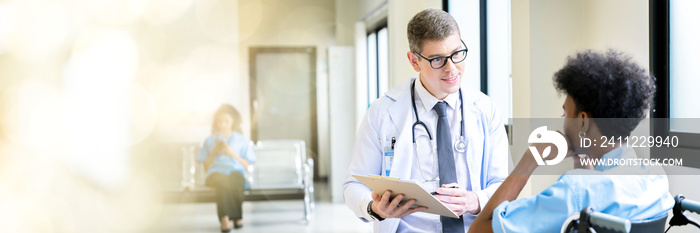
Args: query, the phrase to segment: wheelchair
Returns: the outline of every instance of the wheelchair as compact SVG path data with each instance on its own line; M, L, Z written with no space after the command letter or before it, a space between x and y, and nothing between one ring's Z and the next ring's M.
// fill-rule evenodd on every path
M577 219L572 219L564 223L561 230L562 233L611 233L615 232L634 233L656 233L667 232L672 226L681 226L690 224L700 229L700 222L690 217L688 211L700 214L700 202L685 199L684 195L677 195L674 197L675 203L673 210L673 215L669 223L669 228L664 231L667 216L654 219L630 222L630 220L621 218L603 213L595 212L592 208L588 207L584 208L580 213Z

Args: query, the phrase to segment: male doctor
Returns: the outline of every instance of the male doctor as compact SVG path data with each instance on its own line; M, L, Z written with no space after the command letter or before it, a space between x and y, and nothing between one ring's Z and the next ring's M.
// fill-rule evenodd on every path
M508 164L509 154L503 120L489 97L480 92L460 88L468 48L461 39L457 22L447 13L441 10L429 9L417 13L408 24L408 37L410 50L407 55L410 64L419 75L390 90L383 96L372 103L358 131L347 179L344 185L344 197L346 204L361 220L374 222L374 232L465 232L491 196L508 175ZM390 189L380 195L373 195L370 189L351 176L372 174L397 177L403 180L413 180L429 192L437 192L435 196L460 217L458 219L420 212L427 207L412 207L416 200L409 200L401 205L403 194L391 199Z

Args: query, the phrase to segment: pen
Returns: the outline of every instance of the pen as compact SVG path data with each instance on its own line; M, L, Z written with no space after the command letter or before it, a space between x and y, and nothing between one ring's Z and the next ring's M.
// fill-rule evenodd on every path
M447 188L458 188L458 186L447 186L449 187L444 187ZM434 195L439 194L435 191L434 191L429 194Z

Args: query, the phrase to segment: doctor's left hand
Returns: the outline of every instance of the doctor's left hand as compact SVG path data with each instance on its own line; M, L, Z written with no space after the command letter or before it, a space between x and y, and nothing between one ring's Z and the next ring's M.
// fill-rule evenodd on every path
M390 190L386 190L382 195L374 193L371 194L373 201L371 205L372 211L379 215L380 217L385 218L402 218L418 211L423 211L428 208L424 206L416 207L412 207L416 201L415 199L411 199L404 203L400 204L403 200L405 194L400 194L391 199L392 192Z
M459 216L463 215L464 213L477 214L480 212L480 205L476 193L460 188L457 184L451 183L453 184L445 184L440 188L435 191L439 193L434 196L442 202L451 210ZM457 186L457 188L448 188L451 186Z

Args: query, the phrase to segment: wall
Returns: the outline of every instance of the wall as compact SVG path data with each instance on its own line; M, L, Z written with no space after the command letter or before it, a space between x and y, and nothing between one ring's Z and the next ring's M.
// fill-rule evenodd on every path
M347 176L348 164L350 164L351 152L353 147L355 127L352 123L355 122L354 115L349 113L354 112L354 98L351 98L356 89L352 88L355 82L354 63L354 47L350 46L330 46L329 51L329 102L332 104L329 106L330 114L330 165L329 186L331 190L332 201L338 203L343 202L343 184Z
M335 36L337 45L350 45L350 46L354 44L354 23L358 17L358 11L357 2L355 1L334 0L336 17L335 18Z
M565 96L559 95L553 87L552 76L565 62L567 56L585 48L584 36L585 32L581 30L584 26L584 0L567 1L547 0L532 0L530 7L531 22L530 27L531 32L530 37L530 96L531 100L530 113L530 118L559 118L563 112L561 108ZM533 192L537 193L547 187L557 179L558 175L537 175L531 180L533 187ZM571 160L566 159L557 167L561 173L573 167ZM524 150L512 150L516 153Z
M586 22L584 26L586 31L585 38L586 47L601 50L609 48L614 48L629 53L635 61L648 70L649 66L649 14L648 1L630 0L618 0L614 1L594 0L588 0L585 6Z
M530 0L519 0L517 1L511 1L511 21L512 65L512 86L518 88L513 88L512 96L513 118L529 118L530 114L531 93L530 88L530 17ZM515 165L521 159L522 153L528 146L527 142L514 140L512 144L510 152ZM518 138L526 138L530 130L529 124L527 125L513 125L513 133L518 134ZM527 196L531 194L531 181L521 190L521 196Z
M316 82L317 94L318 150L318 159L316 163L319 168L317 176L324 177L328 175L328 170L330 150L329 146L328 83L327 57L328 46L336 44L336 18L334 1L324 0L299 0L295 1L279 0L261 0L257 1L239 1L239 15L240 39L238 44L240 65L240 75L244 81L240 83L240 95L249 96L249 84L248 49L252 46L315 46L317 53L317 77ZM244 98L242 114L245 118L247 124L244 128L250 129L250 102L249 98Z
M390 89L398 85L412 77L419 75L413 69L408 62L406 54L409 50L406 27L411 18L417 13L424 9L431 8L442 9L442 3L438 0L389 0L388 5L388 11L389 47L389 56L390 78L389 83Z
M511 1L512 33L513 105L513 118L555 118L561 116L561 106L564 97L559 95L553 87L551 79L554 72L564 64L565 57L584 47L583 32L579 29L583 27L583 1L529 0L531 1ZM514 125L514 140L511 149L511 155L515 164L519 161L528 144L517 139L525 139L531 131L529 124ZM559 177L554 175L534 175L520 196L527 196L541 191L555 181ZM559 167L562 173L571 167L571 162L565 160Z

